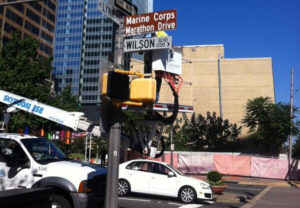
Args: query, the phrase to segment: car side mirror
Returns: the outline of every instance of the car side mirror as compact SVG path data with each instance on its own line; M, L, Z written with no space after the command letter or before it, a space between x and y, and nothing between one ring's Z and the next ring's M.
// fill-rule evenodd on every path
M175 175L171 170L168 174L169 179L171 177L175 177Z

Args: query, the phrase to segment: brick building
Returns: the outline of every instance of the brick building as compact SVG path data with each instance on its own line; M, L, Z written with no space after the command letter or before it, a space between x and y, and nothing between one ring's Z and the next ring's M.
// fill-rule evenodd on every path
M223 45L197 45L195 46L188 46L176 47L176 51L182 52L182 76L185 82L182 86L179 95L179 103L183 105L193 105L195 113L205 115L207 111L216 112L220 116L219 88L221 90L221 104L224 119L229 119L230 122L240 125L245 113L245 107L248 100L261 96L266 96L271 97L275 102L273 75L272 58L225 58ZM159 102L168 103L173 103L172 93L168 86L164 83L161 89ZM133 70L143 71L143 61L132 60ZM218 65L220 66L221 76L221 89L219 86ZM243 127L241 136L247 135L247 129ZM217 60L220 55L220 61Z
M38 52L40 56L49 57L53 55L53 43L55 27L56 13L56 0L49 0L45 1L39 1L21 4L18 4L10 6L0 7L0 17L1 39L3 43L4 43L10 40L14 32L19 32L21 35L21 37L31 36L39 42L39 48ZM10 0L0 0L0 3L6 2L10 2Z

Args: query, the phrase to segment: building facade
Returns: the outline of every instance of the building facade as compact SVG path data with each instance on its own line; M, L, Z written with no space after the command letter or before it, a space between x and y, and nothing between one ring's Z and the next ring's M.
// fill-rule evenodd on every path
M56 15L56 0L49 0L45 1L40 1L14 5L10 6L0 7L0 16L1 36L2 44L10 40L13 33L18 32L22 37L31 36L39 42L39 47L38 52L39 56L45 57L49 57L53 55L53 44L55 27ZM0 0L0 3L8 2L12 2L8 0Z
M198 45L196 46L188 46L176 47L176 51L182 52L182 75L184 82L179 92L179 103L182 105L192 105L196 114L206 115L206 112L216 112L219 116L221 109L224 119L228 119L232 123L236 123L242 125L241 121L245 114L245 107L248 100L259 96L270 97L275 101L272 58L224 58L224 45ZM173 103L172 92L164 82L160 91L160 97L159 102L166 103ZM143 71L143 62L137 61L132 62L135 70ZM248 129L243 126L241 136L247 135ZM221 85L219 87L219 78L218 67L220 70ZM220 55L220 61L217 60ZM221 94L221 102L219 99Z
M100 87L101 62L109 60L112 60L114 45L114 34L116 29L114 23L107 17L98 10L98 0L58 0L56 31L55 36L53 70L53 75L55 82L55 90L58 94L67 86L71 86L72 93L79 97L79 101L83 110L89 119L97 121L99 117L100 107ZM136 3L140 13L152 11L153 7L153 0L136 0L131 2Z

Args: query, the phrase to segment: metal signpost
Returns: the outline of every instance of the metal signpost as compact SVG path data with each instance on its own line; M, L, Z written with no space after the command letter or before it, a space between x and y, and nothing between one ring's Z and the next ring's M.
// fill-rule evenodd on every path
M127 15L136 15L138 11L138 10L137 6L136 6L130 2L126 0L115 0L114 5L120 10Z
M176 29L177 25L176 14L176 10L170 10L139 15L135 15L137 12L137 7L127 0L110 0L108 4L103 0L98 0L98 7L101 12L109 17L118 25L115 38L114 61L114 67L123 67L124 41L124 35L135 35L155 32L156 31L169 30ZM118 179L120 151L121 126L119 121L121 109L117 109L111 105L110 108L110 126L109 137L108 158L107 181L106 187L105 208L118 208ZM156 37L158 38L140 39L125 40L125 52L134 52L146 50L162 49L171 48L172 46L172 37ZM128 15L134 15L132 16L124 16L124 23L121 13Z
M107 16L113 21L117 24L119 25L121 21L122 18L116 15L116 12L112 6L108 3L107 3L103 0L98 0L98 8L101 12Z
M144 34L153 33L157 31L160 31L173 30L177 28L177 11L175 10L168 10L166 11L156 12L137 15L131 16L126 16L125 19L124 24L125 34L126 36L130 36Z
M151 38L133 39L126 39L124 42L124 52L137 52L149 50L164 49L171 48L172 46L172 37L170 36L166 36L168 37L155 37Z

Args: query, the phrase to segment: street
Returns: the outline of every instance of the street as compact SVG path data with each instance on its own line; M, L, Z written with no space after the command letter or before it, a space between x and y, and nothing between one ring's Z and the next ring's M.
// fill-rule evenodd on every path
M300 197L299 199L300 193L300 189L298 188L275 187L274 187L270 187L270 188L258 201L254 202L254 206L251 208L286 208L284 207L293 208L299 208L300 204Z
M238 200L225 202L220 199L220 202L208 201L199 201L194 204L185 204L181 203L178 199L174 198L153 196L138 194L132 194L127 197L119 197L119 208L130 208L134 207L143 208L154 208L152 207L161 208L193 208L204 207L202 208L208 207L212 208L223 207L233 208L234 207L240 207L244 205L244 202L239 202ZM232 183L227 183L227 188L224 194L225 197L228 194L235 194L243 197L249 200L253 199L257 195L263 190L264 190L265 186L255 186L243 185Z

